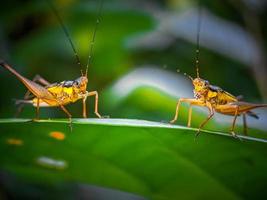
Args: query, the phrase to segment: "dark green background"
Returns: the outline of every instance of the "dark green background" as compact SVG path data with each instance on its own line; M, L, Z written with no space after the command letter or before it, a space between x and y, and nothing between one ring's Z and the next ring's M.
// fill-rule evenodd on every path
M109 96L102 97L107 89L117 80L128 72L139 66L152 64L162 69L167 66L166 70L176 74L177 65L181 71L194 75L195 44L189 43L181 39L176 39L167 49L140 49L136 50L127 48L127 40L136 35L141 36L157 27L157 20L148 12L144 9L146 5L154 6L159 10L178 14L183 10L197 5L195 1L123 1L115 0L104 2L100 26L97 33L92 62L89 71L89 90L97 90L100 94L100 111L114 117L122 117L121 113L107 106L109 102ZM32 0L20 1L12 0L1 4L2 10L0 16L0 56L25 76L32 79L35 74L40 74L51 82L59 82L63 80L71 80L80 76L80 68L75 62L74 54L58 22L45 1L36 1ZM243 94L246 101L261 102L265 101L257 86L255 76L249 66L245 66L236 60L225 57L205 48L201 48L201 75L212 83L219 86L236 95ZM89 49L89 44L95 24L97 12L98 1L73 1L53 1L68 29L82 61L83 66L86 63ZM1 82L0 87L1 94L0 103L0 117L12 117L15 112L14 101L11 100L22 98L26 88L5 70L1 69L0 78ZM201 1L202 6L215 15L230 22L234 23L247 30L247 26L242 13L235 6L238 1L234 2L230 1ZM136 118L146 118L153 119L153 116L165 116L162 111L150 114L132 103L126 103L123 107L140 111ZM254 12L259 20L260 30L264 40L262 44L264 48L266 43L265 37L266 29L264 22L266 14L264 7L260 11ZM43 109L42 113L43 117L64 117L62 113L56 109ZM81 117L81 105L78 103L69 108L75 117ZM29 106L21 116L33 117L33 110ZM240 1L244 12L252 12L253 8L247 7Z
M125 118L116 125L100 121L82 122L75 118L72 132L65 121L56 121L55 118L65 118L64 113L57 108L41 108L41 117L54 119L41 122L0 120L0 195L14 198L31 197L55 198L57 196L71 199L76 198L81 184L88 184L103 188L128 192L148 198L161 200L176 199L266 199L266 141L260 142L249 139L239 140L214 132L203 132L195 142L194 135L197 129L187 129L183 127L164 127L159 123L152 127L147 127L147 122L143 122L137 127L123 126L124 120L128 118L144 119L168 122L173 116L177 99L162 91L145 85L136 89L123 99L118 98L112 86L118 80L136 68L146 65L152 65L167 72L177 75L177 68L191 75L195 75L195 44L181 39L175 39L167 48L161 49L129 48L127 41L137 36L141 36L157 28L158 22L145 7L154 8L154 11L178 14L197 5L195 0L138 1L106 0L104 4L100 25L97 33L92 62L89 69L89 78L88 91L97 90L100 96L99 101L100 113L115 118ZM51 82L75 79L80 76L80 68L75 62L74 54L58 22L45 1L30 0L20 1L11 0L1 3L0 22L0 58L5 60L19 72L29 79L36 74L40 74ZM266 101L266 95L257 86L257 77L250 66L246 66L236 59L223 56L216 51L201 47L201 75L202 77L236 95L244 94L245 100L258 103ZM84 66L87 60L89 45L96 20L98 1L57 0L53 1L69 31ZM254 39L261 38L262 51L265 56L266 40L266 6L259 9L248 6L242 0L218 0L214 1L202 0L201 5L214 15L237 25L249 33ZM26 89L14 76L4 69L0 67L0 118L12 118L16 110L13 99L22 99ZM44 156L65 161L70 165L62 171L38 165L35 160L40 156ZM230 119L228 124L213 120L204 129L220 131L229 131ZM67 107L76 118L81 117L82 103L78 102ZM255 128L248 130L251 137L266 138L266 131ZM58 141L48 136L51 131L62 131L67 139ZM205 113L195 112L192 123L196 128L205 117ZM24 118L34 118L34 108L28 106L20 116ZM183 106L178 123L185 125L187 117L187 106ZM258 20L258 27L249 27L245 17L252 16ZM11 138L19 139L24 142L22 146L8 145L7 140ZM89 99L90 117L94 117L92 110L93 99ZM242 134L242 128L238 127L237 132ZM103 192L107 197L110 193Z

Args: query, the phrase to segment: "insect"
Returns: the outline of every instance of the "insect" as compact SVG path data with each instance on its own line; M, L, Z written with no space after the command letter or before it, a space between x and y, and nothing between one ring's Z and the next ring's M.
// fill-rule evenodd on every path
M64 106L82 99L83 105L83 117L87 118L86 106L86 102L87 98L91 96L95 96L95 113L97 117L102 118L98 111L98 92L94 91L88 92L87 89L88 78L87 77L88 72L88 68L91 56L95 39L97 28L100 21L100 15L102 8L103 3L101 0L98 12L98 17L93 34L85 73L81 72L81 77L78 78L72 81L63 81L59 83L50 83L40 76L38 74L32 81L26 78L20 74L4 61L0 59L0 65L9 71L14 75L25 85L28 90L25 95L23 100L18 100L17 103L20 104L19 113L22 109L24 104L30 104L36 107L36 119L39 119L39 111L40 107L60 107L67 115L69 119L71 127L71 120L72 116L69 111ZM78 65L81 66L81 62L73 43L67 30L56 10L54 6L48 2L59 21L67 38L69 41L74 52Z
M258 119L258 116L250 110L262 107L267 107L267 104L257 104L241 101L239 100L242 98L233 95L216 86L210 84L209 81L200 78L199 71L199 48L200 22L200 8L199 11L198 32L197 37L196 62L196 73L197 77L193 79L190 75L185 74L192 82L194 88L193 90L195 98L180 98L177 103L176 110L174 118L170 123L175 123L178 118L179 110L181 103L184 102L189 103L189 111L187 127L191 127L192 110L192 106L199 106L208 108L209 114L207 118L200 125L196 134L196 138L200 133L200 131L214 115L215 111L216 112L226 115L230 115L234 117L230 131L233 137L238 138L234 131L235 126L237 117L242 115L243 117L244 134L247 134L247 127L246 116L248 115Z

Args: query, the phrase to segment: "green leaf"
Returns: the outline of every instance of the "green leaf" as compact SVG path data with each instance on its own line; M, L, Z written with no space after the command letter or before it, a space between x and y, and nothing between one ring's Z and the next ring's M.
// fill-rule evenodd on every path
M15 193L22 193L29 197L33 186L38 185L43 197L45 192L53 190L58 195L63 198L76 189L74 187L70 190L70 186L62 188L58 186L72 183L96 185L102 187L128 192L150 199L223 199L266 198L267 194L266 188L267 176L265 172L267 168L266 156L267 147L266 140L242 136L242 142L225 133L202 131L199 137L195 140L196 129L179 126L147 121L118 119L74 119L72 124L73 130L69 128L68 121L62 120L42 120L38 122L27 120L2 119L0 123L1 132L0 137L0 169L16 177L21 182L25 183L27 187L23 187L13 179L13 186L9 188L7 192ZM64 138L51 137L51 133L56 131L63 134Z

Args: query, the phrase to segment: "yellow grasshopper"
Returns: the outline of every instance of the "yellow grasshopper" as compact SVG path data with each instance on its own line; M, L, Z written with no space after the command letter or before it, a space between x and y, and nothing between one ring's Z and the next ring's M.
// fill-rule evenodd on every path
M198 30L197 41L196 60L196 64L197 78L193 79L192 77L187 75L191 80L194 88L193 92L195 98L180 98L177 103L176 112L174 118L170 123L174 123L178 118L179 110L181 102L185 102L189 103L189 111L187 127L191 127L192 110L192 106L199 106L208 108L209 114L207 118L201 123L195 137L199 135L200 131L205 125L214 115L215 112L221 113L221 114L234 116L230 132L232 136L237 137L234 131L236 121L237 117L241 115L243 116L244 134L247 134L247 128L246 115L247 115L257 118L259 117L250 110L262 107L267 107L267 104L257 104L241 101L240 102L240 98L233 95L225 91L219 87L212 85L206 80L200 78L199 73L199 45L200 23L200 13L199 15Z
M95 96L95 113L97 117L102 118L98 111L98 92L94 91L88 92L87 89L88 78L87 78L89 62L91 57L97 29L99 22L100 15L102 8L102 1L100 1L100 5L98 15L99 15L97 20L92 39L91 46L87 63L85 75L82 71L82 76L72 81L63 81L59 83L55 83L51 84L47 81L38 75L32 80L26 78L20 74L4 61L0 59L0 65L9 71L14 75L25 85L28 90L24 97L24 100L18 100L17 103L23 105L28 103L33 105L36 109L36 119L39 119L39 107L60 107L67 115L70 121L72 116L69 111L65 107L65 105L76 102L78 100L82 99L83 105L83 117L86 118L87 117L86 106L86 101L87 97L91 96ZM72 41L67 30L62 21L55 8L50 4L51 7L59 21L68 39L75 54L76 59L79 66L81 66L79 57ZM21 112L22 107L18 108Z

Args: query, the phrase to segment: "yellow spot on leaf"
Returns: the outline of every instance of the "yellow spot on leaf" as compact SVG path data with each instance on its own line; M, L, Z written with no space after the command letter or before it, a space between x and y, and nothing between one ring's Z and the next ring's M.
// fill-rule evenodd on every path
M23 144L23 141L22 140L13 138L9 138L8 140L7 138L7 143L11 145L20 146L24 145Z
M61 132L55 131L54 132L50 132L49 136L50 134L50 138L51 137L57 140L64 140L65 138L65 134Z

